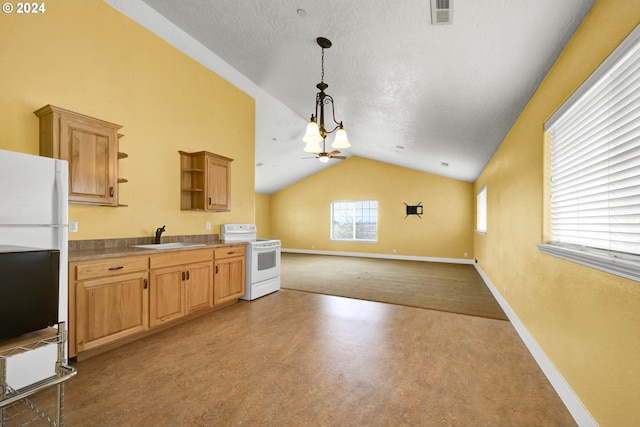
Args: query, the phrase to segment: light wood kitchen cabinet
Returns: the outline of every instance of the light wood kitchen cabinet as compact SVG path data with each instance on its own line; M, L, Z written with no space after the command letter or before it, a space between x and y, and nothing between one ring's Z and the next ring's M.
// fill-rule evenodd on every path
M129 257L90 262L70 263L70 271L69 349L70 358L79 353L99 347L148 329L148 257Z
M180 166L181 182L181 210L227 211L231 211L231 163L233 159L204 151L191 153L179 151L181 158Z
M213 305L213 261L195 264L191 264L186 267L187 271L186 296L186 311L188 315L197 311L207 309Z
M208 312L232 304L244 295L245 265L245 245L232 245L148 254L69 262L69 357L89 357Z
M242 297L245 293L245 245L234 245L216 249L214 253L215 261L214 292L214 305L221 304Z
M169 253L150 257L150 304L149 315L150 328L171 321L200 310L211 307L213 303L212 296L213 288L212 283L213 255L211 250L196 250L192 251Z
M47 105L34 112L40 118L40 155L69 161L69 203L118 206L118 184L127 181L119 177L118 160L127 156L119 152L119 140L123 135L117 133L121 126L50 105Z
M164 322L170 321L181 317L185 315L184 276L184 267L180 266L168 267L150 271L150 327L156 326Z

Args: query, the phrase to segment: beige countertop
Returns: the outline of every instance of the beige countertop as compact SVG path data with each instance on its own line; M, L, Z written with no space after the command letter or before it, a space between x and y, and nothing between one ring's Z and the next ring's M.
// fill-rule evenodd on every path
M179 251L185 251L207 249L214 249L220 247L235 245L246 245L246 242L234 242L232 243L218 240L208 242L202 246L192 246L179 248L161 249L150 249L134 247L119 247L69 250L69 262L83 261L108 258L136 256L143 255L147 256Z

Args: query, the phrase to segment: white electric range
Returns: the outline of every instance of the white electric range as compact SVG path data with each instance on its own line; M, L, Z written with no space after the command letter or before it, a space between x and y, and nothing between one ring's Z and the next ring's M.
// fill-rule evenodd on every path
M221 238L226 243L247 242L246 251L246 291L245 296L240 299L253 300L276 291L280 290L280 270L281 244L280 240L274 239L259 239L256 237L257 229L254 224L223 224L221 230Z

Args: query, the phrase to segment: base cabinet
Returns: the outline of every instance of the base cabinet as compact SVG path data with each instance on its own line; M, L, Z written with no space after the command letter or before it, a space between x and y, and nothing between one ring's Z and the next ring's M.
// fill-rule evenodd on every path
M117 277L94 280L78 283L76 290L76 317L78 324L83 326L76 329L77 337L77 351L84 351L133 334L148 329L147 314L147 272L142 272Z
M166 252L157 255L114 258L91 261L70 262L69 267L69 357L91 355L136 339L180 319L188 320L190 315L209 310L226 303L232 303L245 294L245 245L232 245L212 249Z
M245 292L245 247L241 245L236 245L215 250L215 278L214 280L215 286L214 305L221 304L244 296Z
M169 253L151 257L150 262L151 267L150 280L150 328L166 322L171 321L200 310L210 308L213 304L212 292L213 288L212 284L213 254L212 250L196 250L184 252Z
M187 314L189 314L209 308L213 305L213 276L212 272L213 268L213 261L202 263L192 264L187 267L186 299L187 309Z
M151 289L150 304L150 326L152 327L184 316L185 312L183 285L184 269L180 266L175 267L169 267L151 271L150 276Z
M70 343L69 352L72 357L83 351L90 350L148 329L148 258L115 258L110 260L84 263L71 263L70 280L74 281L70 287L70 312L69 327Z

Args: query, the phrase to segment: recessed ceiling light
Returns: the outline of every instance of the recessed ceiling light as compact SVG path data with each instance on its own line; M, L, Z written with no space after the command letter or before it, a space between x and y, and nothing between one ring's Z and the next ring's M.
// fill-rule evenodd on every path
M445 162L441 162L441 165L444 167L448 167L449 165L449 163Z
M405 147L400 145L396 145L395 147L399 149L405 149Z
M308 14L307 13L306 10L300 8L299 10L298 8L296 12L299 16L304 17Z
M256 167L259 167L263 165L263 163L261 162L257 163L256 162Z

